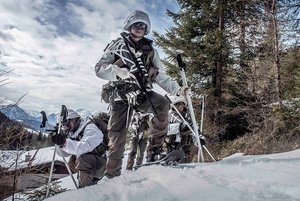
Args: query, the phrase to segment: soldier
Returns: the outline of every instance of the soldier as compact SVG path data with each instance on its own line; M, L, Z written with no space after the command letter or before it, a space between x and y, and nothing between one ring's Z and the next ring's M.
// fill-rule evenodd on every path
M192 161L190 156L193 143L193 140L192 133L185 123L174 109L170 109L169 122L169 127L168 134L165 140L166 146L166 150L167 154L174 150L183 150L185 154L185 158L182 162L188 163ZM189 115L187 111L187 102L185 98L176 96L171 96L170 98L172 102L177 109L180 113L190 124L191 126L191 121Z
M63 127L65 133L56 134L51 137L52 142L57 145L61 148L58 152L59 155L64 156L75 155L76 159L75 166L78 171L79 177L79 188L92 185L97 183L99 179L103 177L105 171L106 165L106 154L102 144L103 140L103 134L101 130L91 121L84 121L78 113L71 109L68 109L68 114L66 118L66 122L64 122Z
M151 119L150 124L149 145L147 149L147 158L151 161L155 159L155 155L159 155L165 137L167 133L169 104L165 97L157 93L152 90L152 83L156 83L163 89L172 94L184 95L189 88L185 87L181 87L166 74L156 49L153 48L152 41L143 36L151 32L151 24L148 14L142 11L136 10L126 19L124 28L127 32L121 33L121 37L113 41L109 44L100 60L95 67L96 75L100 78L111 81L107 85L102 88L102 99L110 104L110 118L108 127L109 145L108 157L105 175L109 178L121 175L122 158L124 153L129 121L131 118L133 109L145 113L154 113L155 116Z

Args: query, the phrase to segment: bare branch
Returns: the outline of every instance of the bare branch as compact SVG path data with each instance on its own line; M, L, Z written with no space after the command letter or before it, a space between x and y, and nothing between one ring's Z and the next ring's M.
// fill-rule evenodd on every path
M15 105L19 105L21 101L28 93L27 91L27 93L23 95L16 101Z

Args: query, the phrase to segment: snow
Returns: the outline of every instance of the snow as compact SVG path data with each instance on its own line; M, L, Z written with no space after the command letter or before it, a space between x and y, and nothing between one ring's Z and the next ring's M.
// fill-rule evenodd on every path
M300 150L296 150L290 152L267 155L245 156L241 153L235 154L220 161L211 163L195 163L183 165L183 167L165 167L156 165L143 167L135 171L123 171L121 176L109 180L105 179L96 185L80 189L72 189L68 191L49 198L46 200L70 200L74 201L79 200L91 201L95 200L116 201L179 201L183 200L188 201L218 201L222 200L239 201L263 201L267 200L274 201L300 201ZM71 178L65 178L62 183L62 187L74 188ZM126 164L126 156L123 163Z
M17 151L8 151L0 150L0 166L3 167L8 168L8 170L14 170L15 168L15 161L18 154L18 159L19 157L18 164L18 168L23 168L27 167L29 162L25 162L25 156L29 154L32 158L35 154L35 157L33 161L32 160L32 165L45 164L43 163L51 162L53 158L54 149L54 145L53 147L48 147L37 150L23 151L25 150ZM63 162L63 158L57 155L56 153L55 158L55 160ZM69 157L65 157L67 161Z

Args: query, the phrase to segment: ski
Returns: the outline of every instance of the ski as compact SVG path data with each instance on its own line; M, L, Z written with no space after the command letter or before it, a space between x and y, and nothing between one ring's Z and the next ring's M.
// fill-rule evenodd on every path
M138 165L133 168L135 170L139 169L140 167L147 166L155 165L170 166L175 165L183 159L184 159L185 154L184 153L182 150L174 150L171 152L162 159L157 161L150 162L144 163L140 165Z

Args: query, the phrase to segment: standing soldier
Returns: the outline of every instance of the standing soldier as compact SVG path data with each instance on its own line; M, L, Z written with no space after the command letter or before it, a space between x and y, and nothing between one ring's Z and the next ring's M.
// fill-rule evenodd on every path
M128 170L132 170L136 158L136 166L138 166L142 164L145 150L146 150L148 137L149 131L149 123L148 125L149 119L149 114L144 115L139 113L136 113L133 119L132 123L132 127L134 130L131 141L131 150L128 156L127 164L126 169ZM137 159L136 156L136 154L137 155Z
M131 118L133 109L146 113L154 113L155 116L152 118L150 124L149 145L147 149L147 155L150 160L154 160L155 156L160 154L160 149L167 133L168 121L169 102L166 98L152 90L152 83L156 83L164 90L173 95L177 94L184 96L189 87L181 87L166 74L158 54L152 45L152 41L144 37L146 34L150 33L151 27L150 20L147 13L136 10L126 19L124 28L127 32L121 33L121 37L113 41L109 44L100 60L95 67L96 75L100 78L111 81L107 85L102 87L102 99L110 104L110 118L108 127L109 147L106 169L106 176L110 178L121 175L122 160L125 149L126 138L128 129L128 125Z

